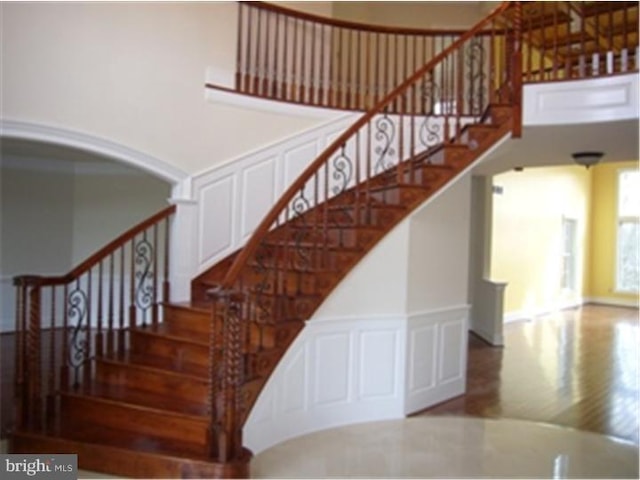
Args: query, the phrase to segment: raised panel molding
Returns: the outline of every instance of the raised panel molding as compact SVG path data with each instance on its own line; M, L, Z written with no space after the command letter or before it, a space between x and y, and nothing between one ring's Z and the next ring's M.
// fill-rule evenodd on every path
M276 368L259 397L245 425L244 436L246 444L255 454L284 440L322 429L363 422L397 418L463 393L466 380L466 355L468 306L464 305L408 315L382 316L351 316L343 318L313 318L299 335Z
M633 119L638 119L640 112L638 89L638 73L570 82L554 82L526 85L523 94L523 122L524 126L543 125L576 124Z
M313 318L296 339L270 377L245 425L244 434L246 446L256 453L292 437L335 426L402 417L404 402L404 381L406 318L401 316L380 318L363 316L335 319Z
M201 190L199 200L200 208L199 223L201 227L199 231L199 262L202 264L227 252L234 245L233 227L236 216L234 216L236 183L234 175L218 179Z
M453 382L464 377L466 365L462 362L467 345L461 343L466 340L464 318L441 324L441 328L440 343L438 349L439 356L441 360L439 363L439 375L438 379L439 383Z
M282 392L282 399L283 413L288 414L304 410L306 406L306 361L304 349L298 349L292 356L291 360L285 369Z
M347 402L349 398L350 375L349 368L343 367L350 364L349 360L351 355L349 334L343 332L319 336L315 342L315 393L314 397L316 405L329 405L337 403Z
M266 214L271 206L276 200L276 156L272 156L256 164L244 169L242 177L242 203L240 209L242 214L241 221L241 230L240 234L243 241L246 241Z
M436 379L437 345L437 325L427 325L415 329L409 333L410 343L410 352L414 352L409 361L409 382L408 391L414 393L426 390L435 386Z
M407 329L408 346L407 357L407 382L405 404L405 414L412 414L465 392L466 368L469 305L461 305L430 311L409 314Z
M397 331L384 331L363 332L360 336L359 361L359 376L360 380L359 395L361 399L367 399L379 397L388 397L396 394L397 390L396 373L397 343Z

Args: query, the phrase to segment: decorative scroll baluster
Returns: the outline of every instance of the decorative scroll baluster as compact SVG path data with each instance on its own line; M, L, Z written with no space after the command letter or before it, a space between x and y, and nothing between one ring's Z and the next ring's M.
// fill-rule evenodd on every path
M385 114L376 120L374 137L376 141L381 142L375 147L374 151L377 156L374 168L374 173L377 174L381 173L393 167L393 158L396 154L393 144L395 137L395 125L386 112Z
M144 310L149 308L146 304L158 301L157 282L151 275L157 275L158 261L155 251L160 241L156 224L165 220L165 283L163 298L168 299L168 217L175 212L175 207L169 207L120 236L66 275L57 277L18 276L13 280L17 290L16 305L16 419L18 428L28 428L34 431L44 431L47 419L53 418L59 403L57 397L61 390L78 389L93 379L93 359L106 353L110 356L116 348L123 354L126 347L125 328L136 324L126 324L126 310L132 305L130 318L135 318L136 298ZM130 285L130 299L124 292L127 279L126 260L129 254L131 258ZM136 255L145 261L138 260L137 290L134 284ZM142 238L135 249L135 237L140 234ZM128 253L125 249L126 245L132 246ZM117 328L117 348L114 335ZM118 319L113 318L117 309ZM152 232L148 237L147 230Z
M79 278L75 283L75 287L69 292L67 297L70 334L69 333L68 363L72 370L72 384L73 388L78 388L81 383L82 367L89 354L89 338L88 295L82 287Z

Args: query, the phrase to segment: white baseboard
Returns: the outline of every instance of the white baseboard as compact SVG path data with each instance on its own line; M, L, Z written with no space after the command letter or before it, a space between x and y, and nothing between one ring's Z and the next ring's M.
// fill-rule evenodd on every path
M471 329L470 331L488 343L493 346L498 347L504 346L504 342L503 335L492 335L487 332L483 330L477 329Z
M505 324L517 321L530 321L539 316L546 315L560 310L564 310L579 307L587 303L587 299L581 298L574 300L560 303L550 306L542 307L535 309L506 312L503 317L503 321Z
M588 297L584 299L583 304L596 304L614 306L639 308L640 304L638 297L634 300L609 297Z

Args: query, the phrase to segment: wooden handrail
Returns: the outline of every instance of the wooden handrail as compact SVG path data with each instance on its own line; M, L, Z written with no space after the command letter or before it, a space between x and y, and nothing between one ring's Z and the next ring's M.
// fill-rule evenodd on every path
M437 65L445 58L482 30L486 25L505 11L510 7L510 2L504 2L472 28L464 33L460 38L405 80L363 115L334 141L312 162L286 191L263 219L245 246L241 251L230 268L222 283L222 287L227 289L232 287L249 259L257 249L261 241L282 212L306 183L355 133L375 116L381 113L401 96L409 87Z
M124 244L139 234L153 225L175 213L176 209L176 205L171 205L143 221L125 232L101 248L66 274L58 276L21 275L14 277L13 282L15 286L37 285L41 286L62 285L67 284L85 273Z
M292 9L266 2L258 1L244 1L243 3L262 10L285 15L289 17L324 25L361 31L366 32L405 35L414 35L418 36L431 35L462 35L469 30L463 29L439 29L435 28L427 29L373 24L369 24L317 15Z
M28 427L36 431L45 427L44 419L53 415L57 404L55 397L64 389L75 389L89 382L92 369L87 366L94 357L106 354L124 353L127 346L127 332L141 324L157 325L160 317L159 310L161 303L169 301L169 217L177 210L174 204L153 215L117 237L65 275L57 276L22 275L13 277L17 292L16 299L16 410L18 427ZM42 330L47 330L49 339L47 364L41 362L43 347L41 336ZM61 343L55 338L64 338Z

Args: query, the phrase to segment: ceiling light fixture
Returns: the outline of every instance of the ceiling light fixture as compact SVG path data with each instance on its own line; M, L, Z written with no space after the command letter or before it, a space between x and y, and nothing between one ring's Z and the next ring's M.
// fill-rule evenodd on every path
M603 152L577 152L572 154L575 163L588 169L590 167L596 165L600 161L604 154Z

